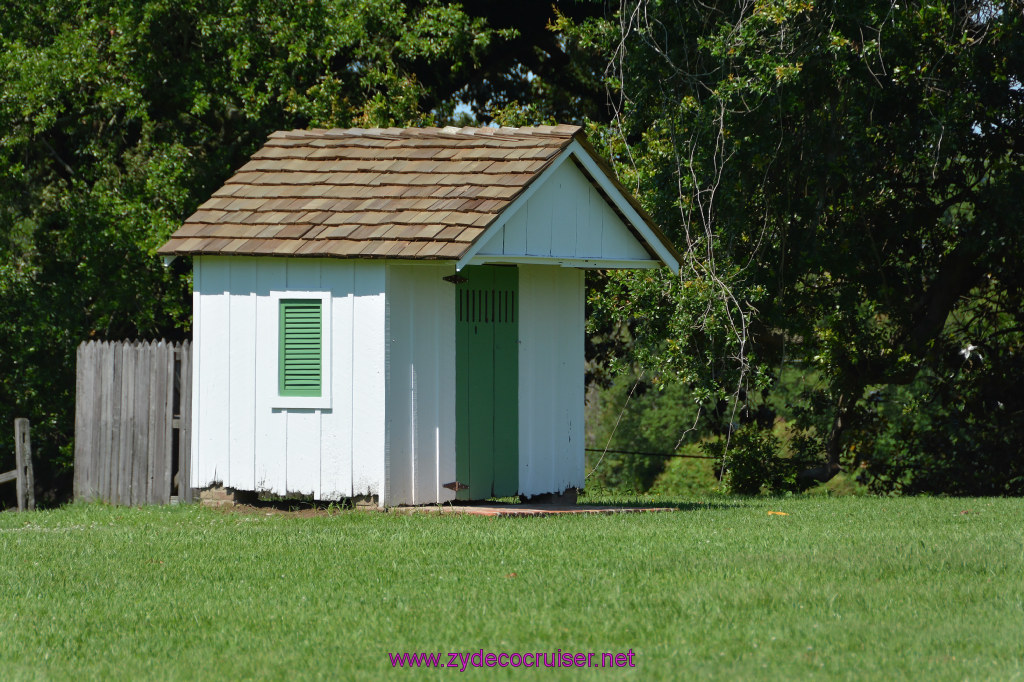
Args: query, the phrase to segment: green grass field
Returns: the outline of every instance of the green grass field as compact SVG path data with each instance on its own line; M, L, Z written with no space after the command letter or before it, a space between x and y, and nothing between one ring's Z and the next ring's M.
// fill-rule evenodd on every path
M611 678L660 679L1024 679L1024 501L1003 499L797 498L779 499L710 499L675 512L587 517L501 518L349 512L313 517L228 513L194 507L127 509L92 505L0 517L0 679L332 679L395 675L455 679L464 675L518 679ZM588 670L519 667L392 671L387 652L480 651L491 652L635 652L635 668Z

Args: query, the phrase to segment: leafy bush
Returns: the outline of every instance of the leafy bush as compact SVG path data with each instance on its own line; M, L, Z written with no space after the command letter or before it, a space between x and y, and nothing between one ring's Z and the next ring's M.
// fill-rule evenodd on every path
M606 389L592 388L588 396L587 417L587 447L601 450L649 453L675 453L685 433L689 441L696 441L701 434L692 430L697 420L698 407L694 402L691 391L683 383L638 380L634 375L621 375ZM665 468L669 458L609 452L587 452L588 485L615 490L647 491Z
M705 495L709 492L715 490L719 484L716 477L714 459L673 458L668 460L662 473L657 477L649 492L669 497L689 497ZM695 444L684 448L682 454L703 455L702 447Z
M724 491L735 494L750 495L792 492L800 492L817 484L814 480L798 477L801 472L820 463L820 458L814 451L811 439L798 437L793 440L794 452L786 457L781 439L771 431L750 424L735 431L728 442L724 439L707 442L703 447L706 452L717 457L719 470L723 472L721 485Z

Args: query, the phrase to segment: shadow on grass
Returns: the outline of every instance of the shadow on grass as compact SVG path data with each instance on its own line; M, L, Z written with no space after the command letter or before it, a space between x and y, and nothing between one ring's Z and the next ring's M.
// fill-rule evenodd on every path
M630 500L626 499L580 498L576 504L561 504L557 503L522 501L515 498L493 498L488 500L470 501L456 501L444 504L456 507L507 507L511 509L528 509L597 510L601 509L614 510L643 510L668 509L680 511L691 511L715 509L731 509L747 507L748 503L741 499L733 499L706 501L671 499L658 500L642 499Z
M603 491L597 494L580 495L575 504L567 502L532 500L523 500L517 497L492 498L485 500L457 500L444 503L440 506L452 508L506 508L510 510L567 511L671 510L676 511L725 510L751 506L744 498L728 498L701 500L675 498L653 499L649 495L619 494ZM235 491L235 504L227 508L237 512L259 512L300 516L316 516L357 509L368 511L379 511L375 504L368 504L361 498L329 502L316 500L309 496L285 497L246 493ZM415 509L415 507L399 507L398 509ZM419 505L426 508L440 505Z
M702 499L695 499L691 497L660 496L631 493L617 493L612 491L600 490L595 492L590 492L579 496L578 504L582 506L597 506L613 508L634 508L638 509L653 508L669 508L685 511L690 511L710 509L729 509L742 508L750 506L748 499L740 497L714 496Z
M607 508L636 509L672 509L680 511L720 510L740 508L750 506L741 500L731 501L713 501L705 502L695 501L663 500L665 501L632 503L620 502L581 502L578 506L582 508L594 507Z

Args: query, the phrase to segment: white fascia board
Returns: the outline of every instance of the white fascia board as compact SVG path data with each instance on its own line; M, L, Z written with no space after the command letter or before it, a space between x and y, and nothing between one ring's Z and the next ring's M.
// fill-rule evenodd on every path
M572 154L581 165L586 169L590 176L601 188L644 240L649 247L658 255L664 265L668 266L673 272L678 272L681 265L666 247L660 241L643 218L614 185L597 163L578 141L574 140L566 149L566 155Z
M531 265L550 265L570 268L593 269L654 269L662 267L662 263L657 260L608 260L596 258L570 258L505 255L480 255L473 258L467 265L500 264L505 263Z
M462 258L456 262L456 272L461 271L491 239L497 233L503 228L505 224L532 196L569 157L568 151L573 145L580 146L574 140L567 149L560 154L542 174L531 183L523 193L507 206L498 217L475 242Z
M681 265L653 232L644 219L622 195L587 151L578 141L573 140L554 161L519 197L510 204L476 241L466 253L456 264L456 272L468 265L473 264L475 256L487 243L551 176L563 163L571 157L575 158L610 199L632 226L666 266L677 272ZM617 266L580 266L583 267L602 267L613 268ZM521 259L512 262L525 263Z

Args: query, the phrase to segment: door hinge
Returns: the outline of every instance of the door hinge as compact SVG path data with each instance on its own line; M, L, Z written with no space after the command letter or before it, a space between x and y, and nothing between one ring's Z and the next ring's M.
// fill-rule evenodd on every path
M457 285L468 281L467 278L459 274L456 274L443 277L443 280Z
M458 481L454 481L449 483L443 484L442 488L443 487L458 492L459 490L468 489L469 486Z

